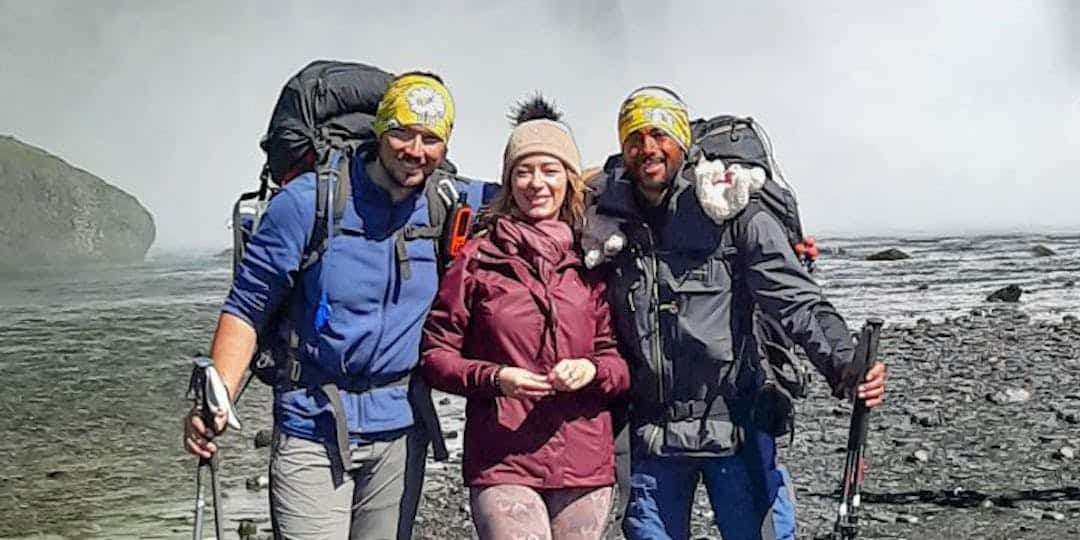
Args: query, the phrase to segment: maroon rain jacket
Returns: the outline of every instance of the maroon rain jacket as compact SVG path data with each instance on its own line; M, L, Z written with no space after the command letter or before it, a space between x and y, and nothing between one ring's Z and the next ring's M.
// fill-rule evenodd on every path
M561 222L549 221L534 226L508 217L498 218L488 233L470 241L444 277L424 331L421 373L432 387L467 397L463 463L463 474L467 486L515 484L538 488L593 487L612 485L615 479L612 425L609 403L630 387L630 376L626 363L617 353L601 276L588 274L572 244L571 229ZM560 393L537 400L512 399L501 395L492 378L499 366L514 366L546 375L560 359L587 358L598 367L593 382L576 392Z

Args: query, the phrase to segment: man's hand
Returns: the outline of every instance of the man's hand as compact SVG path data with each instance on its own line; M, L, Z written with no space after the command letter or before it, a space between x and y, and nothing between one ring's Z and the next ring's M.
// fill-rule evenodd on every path
M880 362L875 362L868 371L864 380L864 383L859 385L857 389L857 397L865 401L865 405L869 408L873 408L882 404L884 400L884 395L886 375L886 369L884 364Z
M183 420L184 426L184 446L188 452L201 458L209 459L217 452L217 446L211 440L217 434L223 433L227 427L227 414L223 411L219 412L214 419L215 426L213 432L208 431L198 408L193 407Z
M537 399L548 396L554 393L554 389L545 376L534 373L524 369L513 367L502 367L498 372L498 386L504 396L519 399Z
M596 367L590 360L581 358L561 360L548 375L548 380L556 390L564 392L577 391L592 382L596 374Z

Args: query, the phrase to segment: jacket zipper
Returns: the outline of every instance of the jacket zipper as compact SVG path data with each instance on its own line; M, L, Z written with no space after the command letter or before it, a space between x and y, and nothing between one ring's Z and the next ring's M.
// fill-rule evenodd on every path
M658 400L662 407L666 403L665 386L666 372L663 359L663 348L659 309L658 261L656 257L654 236L648 224L642 223L649 241L649 256L652 271L651 282L650 312L653 328L653 358L656 364L659 382L658 387Z

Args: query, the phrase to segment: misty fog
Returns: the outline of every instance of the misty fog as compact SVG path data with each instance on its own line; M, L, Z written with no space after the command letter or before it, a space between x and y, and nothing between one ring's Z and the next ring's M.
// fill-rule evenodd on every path
M237 193L254 188L264 158L257 146L283 82L316 57L363 61L394 71L431 69L445 77L459 109L449 155L467 176L495 179L509 126L504 114L513 102L538 89L556 101L573 128L588 166L617 150L615 116L622 98L634 87L649 83L671 86L687 100L693 117L727 112L752 115L766 125L788 177L798 189L806 227L816 235L929 234L1080 230L1080 31L1080 6L1067 0L1039 2L993 1L872 3L853 1L813 2L478 1L312 2L75 2L0 0L0 132L46 149L135 195L150 209L159 227L155 249L222 248L231 243L226 219Z

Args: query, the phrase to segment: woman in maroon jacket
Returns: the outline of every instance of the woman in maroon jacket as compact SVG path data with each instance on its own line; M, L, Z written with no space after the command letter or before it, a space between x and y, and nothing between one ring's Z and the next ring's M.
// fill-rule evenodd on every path
M616 350L601 279L586 272L575 242L584 211L584 192L578 151L570 132L553 108L538 97L518 108L516 125L504 151L502 190L492 203L481 234L469 242L445 276L424 331L422 374L432 387L467 397L463 466L475 526L481 539L526 538L601 538L615 481L612 426L609 403L629 387L629 369Z

